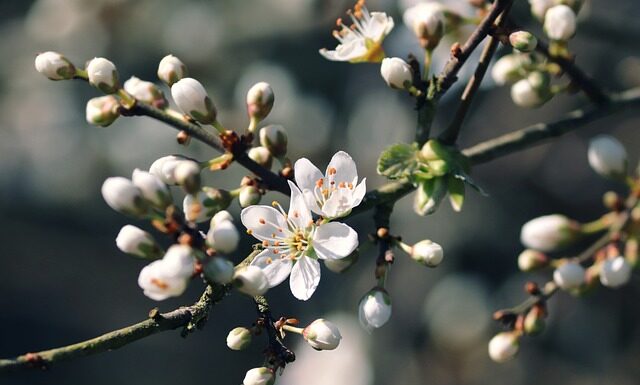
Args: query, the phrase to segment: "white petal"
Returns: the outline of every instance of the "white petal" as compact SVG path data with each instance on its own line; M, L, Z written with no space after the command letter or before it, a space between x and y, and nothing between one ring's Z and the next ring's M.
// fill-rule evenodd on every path
M296 185L292 181L288 181L291 191L290 205L288 215L289 219L299 228L303 229L309 226L311 222L313 222L310 210L307 206L305 199L301 192Z
M368 50L365 43L364 39L358 38L360 39L355 39L344 44L339 44L336 48L335 53L335 57L329 60L348 61L355 60L364 56L368 53Z
M307 190L313 191L315 189L317 181L324 178L320 170L311 162L306 158L301 158L295 162L294 167L294 177L296 183L302 191Z
M305 201L310 210L315 213L322 216L326 216L322 209L318 204L316 197L313 191L307 189L303 189L305 190L302 190L303 196L304 194Z
M246 228L251 231L251 235L260 240L271 240L274 238L281 238L286 237L291 233L288 229L286 220L280 212L272 207L263 205L253 205L242 210L241 215L241 221Z
M352 228L345 224L338 222L331 222L319 226L313 236L313 246L317 254L320 259L339 259L348 256L358 245L358 235Z
M332 158L327 168L326 176L329 177L329 170L335 169L335 174L332 179L338 184L341 182L350 183L356 183L358 178L356 165L352 158L347 153L343 151L338 151Z
M351 207L355 207L359 205L364 197L366 193L366 178L363 178L363 179L354 190L353 189L352 196Z
M333 192L332 192L330 196L322 206L323 215L327 218L338 218L342 216L346 215L351 211L352 205L351 206L352 197L350 191L343 188L341 188Z
M301 300L308 300L315 291L319 283L320 277L320 265L318 261L305 256L303 256L295 263L291 271L290 284L291 291L295 297Z
M366 27L366 35L374 41L379 42L383 40L386 35L390 32L394 25L393 19L382 12L372 12L370 21Z
M281 283L290 275L292 267L292 261L289 257L281 258L283 254L274 254L272 250L266 249L255 257L251 264L252 265L260 267L268 279L270 288L277 286Z

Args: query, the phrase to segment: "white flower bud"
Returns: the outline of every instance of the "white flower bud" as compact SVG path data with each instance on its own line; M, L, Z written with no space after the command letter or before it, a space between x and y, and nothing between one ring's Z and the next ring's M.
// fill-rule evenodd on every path
M72 79L76 73L76 68L66 57L56 52L50 51L38 54L35 60L35 67L37 71L51 80L59 80Z
M547 10L544 19L544 30L548 37L553 40L566 41L573 37L576 31L576 14L569 6L561 4L552 7Z
M551 99L553 95L550 91L547 75L540 72L531 72L527 78L518 81L511 87L511 96L514 103L520 107L531 108L539 107Z
M563 264L556 269L553 274L553 278L555 282L561 289L568 290L575 289L579 287L585 283L585 270L580 264L572 262L568 262Z
M88 64L86 69L88 77L89 83L93 86L108 94L112 94L116 92L120 86L119 84L118 73L115 65L110 61L104 58L93 58Z
M116 239L116 243L118 248L125 253L143 258L156 259L162 257L162 251L153 238L149 233L133 225L125 225L120 231Z
M359 253L357 249L350 254L346 257L338 259L324 259L323 261L326 267L331 271L335 273L340 273L344 272L348 269L354 264L356 263L359 257Z
M260 144L268 149L274 157L279 158L286 155L288 139L286 131L281 125L268 125L268 126L261 128L259 134Z
M275 381L275 376L272 370L266 367L260 367L248 370L246 374L242 385L273 385Z
M533 219L524 224L521 230L520 240L526 247L545 252L551 252L569 244L577 238L579 225L565 216L556 214L538 217Z
M549 257L545 254L541 252L535 250L529 249L525 249L518 257L518 266L520 270L524 272L528 272L532 271L548 266L549 262Z
M625 175L627 171L627 154L625 148L618 140L611 136L607 135L599 135L591 140L588 149L588 157L589 163L594 171L603 176L608 177L620 177Z
M121 177L110 177L105 180L102 186L101 191L104 199L110 207L119 212L136 217L141 216L146 213L147 209L146 203L139 189L128 179Z
M534 35L529 32L525 31L517 31L509 34L509 40L512 47L522 52L531 52L536 48L537 44L537 39Z
M531 59L526 55L515 53L513 54L509 54L502 57L494 63L491 74L493 79L497 85L502 85L515 82L524 78L526 73L526 67L531 64Z
M446 17L445 12L446 10L444 6L436 2L422 2L406 10L403 16L404 22L409 29L413 31L416 36L419 40L422 47L431 50L438 45L445 31Z
M389 87L396 89L406 89L410 87L413 77L411 67L403 60L400 58L395 57L391 58L386 58L382 60L380 71L381 75Z
M530 5L532 14L540 21L544 21L545 15L548 9L552 7L556 4L556 0L529 0Z
M631 277L632 267L623 256L617 256L617 257L606 260L602 265L600 272L600 281L602 285L611 288L616 288L628 283Z
M172 55L167 55L160 61L157 72L158 78L170 87L175 83L183 78L187 75L187 69L185 65L181 60L176 57Z
M170 185L176 185L177 183L175 180L175 168L181 161L190 160L189 158L179 155L170 155L160 158L153 162L149 169L149 173L156 176L164 183Z
M216 225L226 221L233 222L234 222L233 216L226 210L222 210L218 212L211 218L210 225L210 227L215 227Z
M193 275L195 260L193 254L194 252L192 248L188 246L179 244L175 244L169 247L162 260L165 264L168 271L177 276L189 278Z
M228 208L233 199L230 193L225 190L208 187L203 187L201 191L194 195L189 194L185 196L183 203L183 210L187 219L187 220L200 223L209 219L221 210Z
M240 235L232 221L220 221L210 228L207 234L207 241L208 245L215 249L215 250L225 254L229 254L236 250L240 239Z
M238 197L239 203L242 208L245 208L249 206L258 204L260 202L262 195L259 190L254 184L249 186L243 186L241 189Z
M216 121L217 111L215 106L201 83L193 78L183 78L171 86L171 94L176 104L182 112L188 115L197 121L204 124L211 124Z
M270 112L274 103L274 94L270 85L265 82L259 82L252 86L247 93L246 98L247 111L250 118L260 121L264 119Z
M262 270L256 266L249 265L249 266L242 267L236 270L234 274L234 281L236 282L236 286L239 291L250 296L256 296L264 294L268 290L269 286L268 279Z
M110 126L120 115L119 109L120 105L118 99L111 95L107 95L105 96L92 98L87 102L86 109L86 121L91 124L103 127Z
M414 244L410 251L410 255L413 260L419 263L429 267L436 267L442 262L443 258L443 250L440 245L429 240L423 240L415 244Z
M171 193L167 185L157 176L145 171L137 169L134 169L132 176L132 182L141 192L144 198L157 208L164 209L172 203L172 198Z
M360 322L366 330L370 330L381 327L389 321L392 312L391 299L387 292L383 289L379 288L375 288L370 291L360 300L359 307L359 316Z
M252 335L250 330L244 327L236 327L230 331L226 339L227 346L232 350L238 351L243 350L249 346L252 339Z
M513 332L503 332L494 336L490 341L488 347L489 356L494 362L502 363L511 359L518 353L519 347L519 336Z
M252 147L248 152L248 157L263 167L267 169L271 169L272 163L273 158L270 151L265 147L260 146L256 147Z
M188 194L193 194L200 190L201 180L200 173L201 169L198 163L194 161L186 160L177 163L174 169L174 179L178 185L182 186Z
M329 321L322 319L318 319L314 321L303 330L302 334L305 340L316 350L333 350L337 348L342 337L337 326Z
M233 280L234 272L234 266L232 262L224 258L220 257L213 257L204 267L204 273L206 277L210 280L219 284L225 285L229 283Z
M123 83L124 90L138 100L152 105L157 108L164 108L167 104L164 94L154 83L142 80L134 76L133 76Z

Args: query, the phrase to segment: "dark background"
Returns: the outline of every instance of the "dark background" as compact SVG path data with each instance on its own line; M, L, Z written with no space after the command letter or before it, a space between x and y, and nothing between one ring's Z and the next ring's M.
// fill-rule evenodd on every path
M146 168L159 156L180 152L203 160L215 154L195 141L187 150L174 143L175 130L147 118L122 118L108 128L91 127L84 120L84 103L98 92L79 82L50 82L32 68L36 53L52 49L63 53L78 65L95 56L105 56L116 63L123 81L132 75L154 81L158 61L168 52L179 56L206 87L218 107L223 124L241 129L247 124L243 104L245 92L255 81L270 81L276 93L276 105L267 122L282 124L289 130L290 158L309 157L322 168L337 149L346 150L355 158L371 189L385 182L375 174L375 160L386 145L411 139L415 119L410 97L385 87L377 65L335 63L324 60L316 50L335 46L330 34L333 23L352 4L339 0L167 1L151 0L59 0L13 1L0 1L0 329L0 356L8 357L76 342L144 319L149 309L158 305L163 312L196 300L203 287L196 281L182 297L157 304L144 296L135 281L144 263L121 254L113 243L120 227L130 221L106 207L99 192L103 179L112 175L129 176L134 167ZM355 268L339 276L324 269L320 288L307 303L295 301L285 284L268 293L276 314L296 316L306 323L322 316L338 322L345 341L336 352L316 352L290 338L298 357L279 383L295 385L310 384L632 384L637 383L640 348L637 278L620 290L603 290L580 300L561 292L551 301L549 328L541 337L524 339L518 359L499 366L488 359L486 343L500 329L489 320L494 310L523 300L522 284L530 278L542 283L550 274L526 275L518 272L519 228L531 217L558 212L586 222L602 214L601 194L621 187L600 178L587 167L586 150L589 138L600 132L610 132L626 144L633 165L637 164L639 115L631 111L589 125L554 142L477 167L473 178L492 194L487 198L470 191L463 212L455 215L447 205L428 218L418 217L411 211L411 196L398 204L392 218L392 230L411 243L428 237L444 246L446 259L436 271L421 267L399 252L387 284L395 306L390 324L368 335L356 325L358 299L373 285L375 250L363 254ZM253 322L255 316L250 299L235 293L213 309L207 328L182 340L177 331L161 333L115 351L56 365L51 371L14 373L0 379L1 384L163 384L188 383L239 384L248 368L261 365L262 338L244 352L229 352L224 342L228 329ZM582 68L608 89L619 90L640 84L638 2L590 1L582 12L577 37L570 43ZM508 87L494 88L488 83L477 98L460 140L463 147L539 121L549 121L586 102L582 96L560 96L538 110L524 110L511 104ZM387 11L396 21L396 28L384 43L388 56L402 56L420 49L402 22L401 12L411 1L369 1L370 9ZM226 172L206 177L211 186L233 188L245 171L235 165ZM459 88L452 91L438 114L435 132L448 124ZM518 1L513 12L517 21L540 34L540 26L531 20L525 1ZM373 229L369 212L349 220L364 240ZM442 67L450 40L435 57L435 69ZM450 0L451 5L468 13L464 0Z

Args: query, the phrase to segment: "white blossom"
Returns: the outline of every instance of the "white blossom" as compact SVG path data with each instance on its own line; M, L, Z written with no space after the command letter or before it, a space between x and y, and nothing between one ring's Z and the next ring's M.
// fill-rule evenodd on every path
M184 78L171 85L171 94L176 104L183 113L188 115L197 121L204 124L211 124L216 121L217 111L215 106L201 83L195 79L191 78Z
M115 210L122 213L133 216L139 216L146 213L147 208L141 192L129 179L122 177L110 177L105 180L102 186L101 191L103 197L106 203Z
M339 22L338 27L341 29L333 32L333 36L341 43L334 50L320 49L320 54L329 60L336 61L345 61L353 63L364 62L380 62L384 57L384 52L381 45L386 36L390 33L394 26L393 19L382 12L370 12L359 1L355 8L354 12L350 13L353 24L351 28Z
M360 322L365 329L370 331L373 329L382 327L390 319L392 312L391 298L385 290L380 288L375 288L370 291L360 300L359 307L359 318Z
M545 15L548 9L552 7L556 4L556 0L529 0L530 5L532 14L540 21L544 21Z
M518 255L518 266L521 271L528 272L533 271L546 266L549 264L549 257L545 254L539 251L530 249L526 249Z
M602 264L600 272L600 281L602 285L611 288L616 288L628 283L631 277L632 269L631 265L626 260L623 256L617 256L617 257L608 259Z
M410 254L413 260L424 265L431 267L436 267L442 262L443 258L443 251L442 246L436 243L429 240L423 240L413 245L411 249Z
M611 136L607 135L600 135L590 140L588 151L588 157L589 163L593 170L599 174L608 177L619 177L625 175L627 168L627 154L625 148L618 140Z
M381 75L387 84L391 87L397 89L403 89L407 88L406 85L410 86L413 78L411 67L401 58L394 57L392 58L386 58L382 60L380 69Z
M576 31L576 14L569 6L562 4L551 7L546 11L544 19L544 30L548 37L553 40L565 41L573 37Z
M518 353L519 347L519 338L517 334L513 332L503 332L494 336L490 341L488 345L488 350L490 358L495 362L502 363L511 359Z
M558 267L553 273L553 277L556 284L561 288L567 290L575 289L581 286L585 281L585 270L580 264L573 262L567 262Z
M228 347L232 350L240 351L244 349L250 345L252 339L252 335L250 330L244 327L236 327L229 332L226 341Z
M119 108L120 104L117 98L112 95L107 95L99 97L94 97L87 102L85 113L86 121L91 124L103 127L109 126L111 124L120 116Z
M320 265L317 259L340 259L349 255L358 245L357 233L347 225L337 222L332 222L316 225L301 192L295 184L288 182L291 189L290 209L286 214L281 206L274 202L278 209L268 206L250 206L241 211L241 220L249 233L261 241L265 249L253 260L252 266L258 266L263 269L268 279L270 288L276 286L290 276L290 287L294 296L301 300L309 299L318 286L320 278Z
M526 108L535 108L541 106L553 96L548 89L548 84L545 83L543 79L544 75L538 72L533 72L528 75L527 78L521 79L511 86L511 98L516 105Z
M223 210L218 212L212 217L210 222L210 226L213 227L220 223L227 221L232 222L234 222L233 216L226 210Z
M545 252L553 251L564 246L569 243L575 238L577 230L577 224L565 216L558 214L553 214L535 218L524 224L521 230L520 240L526 247Z
M274 384L275 380L275 376L272 370L266 367L260 367L248 370L246 374L242 385L270 385Z
M302 334L305 340L316 350L333 350L337 348L342 337L337 326L329 321L322 319L318 319L314 321L303 330Z
M153 262L142 269L139 276L138 281L139 286L143 289L145 295L154 300L159 301L172 297L179 296L184 292L193 273L194 265L193 251L190 247L176 244L170 247L163 258Z
M260 267L250 265L248 266L242 267L235 271L233 278L236 281L238 290L250 296L255 296L264 294L270 287L268 278L267 276Z
M147 171L140 170L136 168L132 174L132 182L141 192L144 198L156 207L162 209L164 209L172 203L172 198L171 193L168 187L161 179Z
M521 52L531 52L536 48L537 44L537 39L534 35L527 31L517 31L509 34L509 41L513 48L514 48Z
M115 93L119 87L118 73L115 65L110 61L104 58L93 58L88 64L86 69L89 83L95 87L108 94Z
M178 162L173 170L173 178L177 184L183 187L187 193L193 194L200 190L201 177L200 176L201 168L197 162L189 160Z
M502 85L520 80L525 76L525 70L524 66L530 62L526 55L515 53L503 56L494 63L492 68L491 75L497 85Z
M405 24L416 36L420 40L421 44L424 48L431 49L435 48L444 34L445 30L446 17L445 16L446 8L440 3L434 1L432 2L421 2L406 10L403 15L403 20Z
M133 225L125 225L121 229L116 238L116 246L122 251L128 254L138 256L144 258L159 258L161 255L161 250L151 235L147 232Z
M164 157L160 158L153 162L149 169L149 173L157 177L166 184L171 185L176 185L177 183L175 177L175 169L180 162L187 160L192 161L188 158L180 155L169 155Z
M358 177L356 165L352 158L345 152L339 151L332 158L324 174L306 158L302 158L295 162L294 169L295 179L303 194L307 205L313 212L326 218L338 218L349 214L353 208L360 204L366 192L366 177L358 185Z
M72 63L65 57L59 53L51 51L38 54L35 60L35 67L37 71L52 80L57 80L72 79L76 73L76 69Z
M184 63L179 59L175 56L171 55L166 55L159 63L157 74L159 79L171 87L175 83L183 78L187 75L187 69Z

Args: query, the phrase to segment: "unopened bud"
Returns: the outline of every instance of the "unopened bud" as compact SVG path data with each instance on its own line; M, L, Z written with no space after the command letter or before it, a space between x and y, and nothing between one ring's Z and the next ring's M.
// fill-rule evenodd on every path
M236 250L240 239L240 235L233 222L227 220L225 221L216 221L215 225L211 226L207 234L207 242L209 246L220 252L227 254L231 253Z
M541 333L545 328L544 312L538 307L534 306L527 314L524 319L524 330L527 335L535 336Z
M186 157L179 155L169 155L158 159L153 162L149 169L149 173L153 174L166 184L171 185L176 185L177 183L175 179L175 169L181 162L186 161L193 161Z
M556 5L556 0L529 0L530 5L532 14L540 21L544 21L545 15L548 9Z
M412 259L417 262L426 266L431 267L436 267L442 262L443 258L443 250L440 245L429 240L423 240L411 246L409 253Z
M517 31L509 34L509 41L512 47L522 52L531 52L536 48L537 44L537 40L535 36L529 32L525 31Z
M92 98L87 102L86 109L86 119L88 123L99 126L104 127L108 126L114 122L120 115L119 109L120 105L118 99L110 94L105 96Z
M575 35L576 29L576 14L569 6L561 4L562 5L557 5L550 8L546 11L544 19L544 31L550 39L560 41L567 41Z
M502 363L511 359L518 353L519 347L519 335L515 332L503 332L494 336L490 341L488 347L489 356L494 362Z
M204 124L211 124L216 121L217 111L215 106L201 83L193 78L183 78L171 86L171 94L176 104L184 114L188 115L197 121Z
M337 326L329 321L322 319L318 319L314 321L303 330L302 334L304 338L311 347L317 350L333 350L337 348L342 337Z
M131 225L125 225L120 231L116 239L117 246L121 251L134 256L150 259L156 259L162 257L163 253L161 249L150 234L135 226Z
M157 108L163 108L167 106L167 102L162 90L152 82L144 81L134 76L133 76L123 83L124 90L138 100L152 105Z
M602 285L611 288L616 288L628 283L631 277L632 267L623 256L619 256L607 259L601 266L600 275L600 281Z
M265 82L259 82L252 86L247 93L246 98L247 111L250 118L258 122L264 119L270 112L274 103L274 94L270 85Z
M526 247L545 252L551 252L568 245L578 238L579 225L565 216L556 214L538 217L533 219L524 224L521 230L520 240Z
M386 58L382 60L380 72L387 85L395 89L405 89L411 86L413 76L411 68L408 63L400 58L394 57L392 58Z
M189 194L193 194L200 190L201 180L200 172L201 170L199 165L194 161L185 160L178 163L174 170L174 178L177 184L183 187L185 191Z
M502 85L515 82L526 77L527 69L532 63L530 56L519 53L514 53L503 56L495 62L492 68L491 76L497 85Z
M242 208L245 208L259 203L262 197L262 195L259 190L254 184L249 186L245 186L241 188L238 198L239 203Z
M236 327L230 331L226 339L227 346L231 349L238 351L243 350L249 346L252 339L252 335L250 330L244 327Z
M608 177L624 177L627 171L627 154L625 148L618 140L611 136L607 135L599 135L590 141L588 152L588 157L589 163L594 171L603 176Z
M158 78L170 87L175 83L183 78L187 75L187 69L185 65L181 60L176 57L172 55L167 55L160 61L157 72Z
M141 192L144 198L157 208L164 209L173 202L170 190L166 184L158 177L146 171L135 169L132 175L132 182Z
M248 370L246 374L242 385L273 385L275 381L275 376L272 370L266 367L260 367Z
M37 71L51 80L59 80L72 79L76 73L76 68L66 57L56 52L50 51L38 54L35 60L35 67Z
M234 266L232 262L224 258L215 256L204 266L204 274L209 280L222 285L225 285L229 283L233 280L234 272Z
M230 204L233 198L229 192L225 190L208 187L203 187L195 196L191 194L186 195L183 202L183 210L188 221L201 222L208 220L218 212L227 208Z
M439 43L445 32L446 16L445 17L446 9L440 3L432 2L422 2L406 10L403 16L403 19L408 28L413 31L416 36L419 40L422 47L428 50L433 50Z
M279 125L269 125L260 129L259 135L260 143L262 146L267 148L274 157L279 158L287 154L287 150L288 138L285 128Z
M534 271L539 269L548 266L550 261L549 257L545 254L539 251L531 249L525 249L518 257L518 266L521 271L526 272Z
M548 74L536 71L530 73L527 77L516 82L511 89L511 96L514 103L520 107L531 108L535 108L541 106L552 98L553 94L550 89Z
M264 294L268 290L269 286L268 280L262 269L256 266L248 265L250 266L241 267L235 271L234 276L235 285L239 291L252 297Z
M446 180L443 176L422 181L418 188L414 198L414 211L419 215L428 215L435 212L446 195L448 190Z
M365 329L370 330L381 327L389 321L392 312L391 299L386 290L379 288L375 288L370 291L360 300L359 307L359 320Z
M580 264L572 262L566 262L560 266L554 271L553 276L555 282L561 289L568 290L576 289L585 283L585 270Z
M88 64L86 69L88 77L89 83L93 86L108 94L114 94L120 87L117 69L115 65L110 61L104 58L93 58Z
M110 177L105 180L102 186L101 191L104 199L109 206L113 209L124 214L136 217L144 215L147 211L147 205L139 189L128 179L121 177Z
M261 166L267 169L271 169L272 163L273 158L270 151L265 147L259 146L250 149L248 152L249 159L250 158Z

